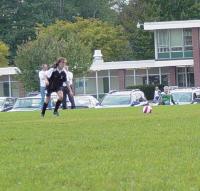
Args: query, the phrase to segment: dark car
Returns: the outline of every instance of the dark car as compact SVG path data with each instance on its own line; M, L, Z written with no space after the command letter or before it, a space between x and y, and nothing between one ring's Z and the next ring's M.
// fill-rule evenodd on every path
M15 103L16 99L17 98L7 97L0 97L0 110L1 112L5 112L11 110L13 107Z

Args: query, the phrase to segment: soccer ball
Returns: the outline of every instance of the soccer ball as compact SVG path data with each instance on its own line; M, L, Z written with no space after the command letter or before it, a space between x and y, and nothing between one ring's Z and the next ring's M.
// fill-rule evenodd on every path
M152 107L148 105L146 106L144 106L143 109L143 113L147 114L152 113Z

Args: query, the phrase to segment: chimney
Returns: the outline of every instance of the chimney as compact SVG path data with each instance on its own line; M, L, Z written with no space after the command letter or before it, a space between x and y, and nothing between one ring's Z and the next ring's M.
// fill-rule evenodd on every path
M102 52L101 54L101 50L95 50L94 52L93 59L93 63L98 64L100 64L104 62Z

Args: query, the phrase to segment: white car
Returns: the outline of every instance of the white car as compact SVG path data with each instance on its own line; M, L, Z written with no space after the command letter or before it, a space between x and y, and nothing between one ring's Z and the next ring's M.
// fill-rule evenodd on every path
M18 112L33 111L37 111L41 110L41 97L39 96L33 96L35 97L30 97L18 98L13 107L9 112ZM53 102L53 100L51 100L52 102L52 108L54 107Z
M111 108L124 107L139 106L143 106L148 104L148 102L144 94L141 90L136 89L136 90L118 91L113 91L107 94L103 99L100 105L95 108Z
M196 88L186 88L184 89L177 89L173 90L170 92L172 96L172 98L175 103L176 104L180 105L191 104L193 103L195 99L200 97L200 89Z
M13 107L9 112L17 112L32 111L36 111L41 109L40 103L41 101L42 100L38 97L27 97L23 98L18 98Z
M12 109L14 104L16 100L16 98L10 97L0 97L0 112L4 112L8 111Z
M99 102L95 97L88 95L83 95L81 96L74 96L75 105L77 109L86 108L95 108L98 104L99 106ZM67 104L70 109L71 104L68 100L67 103Z

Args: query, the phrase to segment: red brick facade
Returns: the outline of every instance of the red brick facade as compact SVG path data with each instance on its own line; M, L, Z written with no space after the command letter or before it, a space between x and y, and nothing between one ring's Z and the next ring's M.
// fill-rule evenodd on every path
M196 87L200 87L200 45L199 41L200 43L199 34L200 36L199 32L199 28L192 28L192 37L193 51L194 67L194 77L195 85Z

